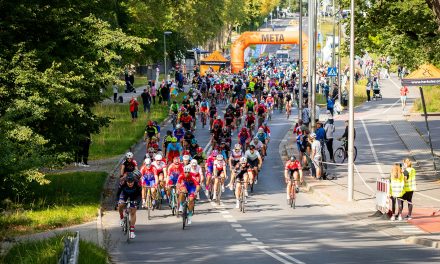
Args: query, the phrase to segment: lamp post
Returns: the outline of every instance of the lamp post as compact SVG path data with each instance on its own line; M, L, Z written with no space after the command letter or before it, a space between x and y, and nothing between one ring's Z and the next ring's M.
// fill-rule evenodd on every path
M165 31L164 34L164 69L165 77L166 81L168 81L167 70L167 60L166 43L166 37L167 35L171 35L173 33L169 31Z
M303 32L303 26L302 5L302 1L304 0L299 0L299 52L299 96L298 115L298 119L302 119L303 101L303 54L302 52L303 40L302 36ZM290 0L289 1L289 9L290 7Z
M351 0L351 4L350 35L350 80L349 103L349 111L348 144L348 180L347 184L348 188L348 201L353 201L354 191L354 150L353 152L354 144L354 82L355 66L354 61L355 53L354 47L355 43L354 34L355 4L354 0Z

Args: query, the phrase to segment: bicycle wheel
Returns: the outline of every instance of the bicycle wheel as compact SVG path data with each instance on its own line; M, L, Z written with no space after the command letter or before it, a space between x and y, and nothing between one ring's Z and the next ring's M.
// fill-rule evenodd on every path
M185 227L187 220L187 202L185 201L182 206L183 206L182 213L182 229L185 229Z
M147 216L148 220L151 220L150 212L152 208L152 199L150 193L151 192L148 192L146 201L147 203L146 208L147 206Z
M219 206L220 204L222 191L221 193L221 182L219 181L217 186L218 186L216 191L217 193L216 201Z
M245 213L245 192L244 183L241 183L242 186L241 187L240 203L240 211L243 213Z
M344 162L346 158L345 155L345 151L343 147L339 147L339 149L338 147L334 153L334 159L336 163L342 163Z
M128 244L130 240L131 231L130 228L130 214L129 209L127 213L125 216L125 221L127 232L126 231L127 238L126 236L127 242Z
M127 232L128 231L127 226L127 216L126 212L124 212L125 216L124 214L123 223L122 230L124 234L124 236Z

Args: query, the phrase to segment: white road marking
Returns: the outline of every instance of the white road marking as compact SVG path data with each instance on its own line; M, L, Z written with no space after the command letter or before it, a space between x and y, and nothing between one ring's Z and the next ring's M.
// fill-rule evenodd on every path
M416 195L420 195L424 197L435 201L440 202L440 199L439 199L432 197L426 195L420 192L415 192Z
M252 234L248 233L241 233L240 235L244 237L252 237Z
M281 262L282 263L286 264L290 264L291 262L288 261L269 251L263 248L259 247L260 250L264 253Z
M242 228L235 229L236 232L241 232L239 233L243 232L247 232L247 230Z
M248 241L258 241L258 239L256 238L250 237L245 239Z
M251 242L251 244L256 245L263 245L263 242L257 241L253 241L255 242Z
M230 222L235 223L238 221L234 219L225 219L226 221L232 223Z
M239 224L232 224L230 225L234 228L240 228L243 226Z
M282 256L298 264L305 264L305 263L295 258L288 255L287 254L276 249L273 250L273 251Z
M376 164L380 174L381 174L381 178L384 174L384 173L379 162L376 151L375 151L373 143L368 131L368 130L365 123L363 119L360 119L366 134L370 147L372 153Z
M233 216L231 215L223 215L224 218L233 218Z

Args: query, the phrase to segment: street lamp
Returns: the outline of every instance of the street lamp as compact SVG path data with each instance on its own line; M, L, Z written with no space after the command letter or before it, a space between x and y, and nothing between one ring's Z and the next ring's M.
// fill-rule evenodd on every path
M355 45L354 32L355 8L355 4L354 0L351 0L351 4L350 35L350 79L349 102L349 116L348 139L348 183L347 181L348 189L348 201L353 201L354 191L354 153L353 148L354 150L354 84L355 66L354 62L355 58L355 51L354 47Z
M170 31L165 31L164 34L164 69L165 77L166 81L168 81L167 70L167 65L166 60L167 60L166 43L166 37L167 35L171 35L173 33Z

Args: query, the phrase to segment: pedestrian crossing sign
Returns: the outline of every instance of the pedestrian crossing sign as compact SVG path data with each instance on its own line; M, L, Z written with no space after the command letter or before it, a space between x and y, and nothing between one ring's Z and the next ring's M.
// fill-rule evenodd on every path
M328 71L327 76L332 77L336 77L338 75L337 72L337 68L335 67L328 67Z

